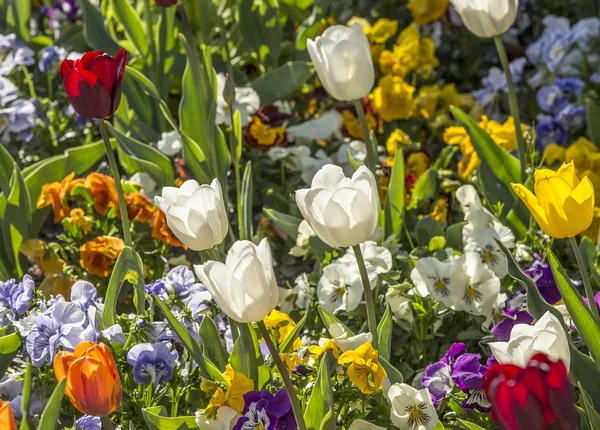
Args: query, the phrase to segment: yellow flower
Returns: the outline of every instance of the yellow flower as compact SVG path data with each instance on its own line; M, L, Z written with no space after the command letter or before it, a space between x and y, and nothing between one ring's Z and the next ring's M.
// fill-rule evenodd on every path
M262 122L262 120L258 117L252 117L249 123L244 130L244 140L250 147L267 151L273 146L278 145L285 145L288 143L287 138L287 132L284 128L278 127L270 127Z
M448 200L444 198L439 198L430 214L434 219L440 223L447 223L448 220L449 208Z
M343 123L343 129L346 135L354 139L363 140L363 135L361 125L357 117L353 113L352 111L346 109L342 111ZM368 111L365 116L367 120L367 124L370 130L377 130L377 120L373 114Z
M217 409L225 405L230 407L240 413L242 413L244 406L244 394L254 389L254 382L246 377L242 372L233 372L233 376L231 376L232 369L225 372L231 379L226 392L220 387L214 392L211 398L207 409Z
M278 333L277 340L279 344L283 342L296 326L296 324L288 314L281 312L274 308L269 315L265 317L263 321L267 327L271 328L274 332ZM297 338L291 348L295 350L303 347L301 340Z
M347 22L346 26L351 27L354 23L358 23L363 29L368 38L371 31L372 31L372 27L368 20L364 18L355 16L354 16Z
M431 162L429 157L426 153L422 152L412 152L408 157L406 161L406 175L412 175L416 181L430 166Z
M575 166L576 171L580 173L587 169L592 154L598 153L598 151L595 145L588 139L584 137L580 137L572 144L567 148L564 156L565 158L564 162L572 162Z
M382 386L382 382L386 375L384 368L379 362L378 357L378 351L373 349L371 342L367 342L354 350L345 352L338 358L338 363L342 365L350 363L348 370L349 377L354 384L358 388L365 394L371 394L380 390Z
M29 239L21 244L20 252L27 257L32 259L41 269L46 275L56 274L60 274L66 264L64 260L58 257L54 250L49 247L45 241L36 239Z
M71 211L70 216L68 220L69 225L74 226L77 230L83 234L88 234L92 232L94 228L92 220L90 217L85 216L85 212L80 208L76 208Z
M573 237L589 228L592 222L594 210L595 198L594 186L589 178L585 177L580 181L576 175L575 166L573 162L563 165L555 172L548 169L536 170L534 174L535 182L534 187L535 195L521 184L512 184L513 189L526 205L543 231L550 236L556 238L568 238Z
M412 141L409 135L400 129L395 129L388 138L386 142L386 149L388 156L385 163L392 167L394 163L394 158L399 146L403 146L410 145Z
M331 349L333 356L337 359L340 355L340 351L337 345L334 340L330 339L323 338L319 340L318 345L313 345L309 346L308 350L315 360L316 359L327 351Z
M310 356L308 355L301 357L296 351L291 353L280 353L280 357L290 371L296 370L297 366L307 364L309 360Z
M423 74L428 75L431 71L439 65L439 61L435 56L435 45L432 39L426 37L422 37L416 25L413 24L402 31L397 39L392 51L388 50L383 51L379 57L379 66L381 71L385 74L390 74L403 77L413 71L420 69Z
M449 3L449 0L409 0L408 8L413 16L416 24L422 25L441 18L445 13Z
M384 18L380 18L371 28L369 32L368 37L369 41L373 44L383 44L390 38L398 31L398 21Z
M373 110L386 122L402 119L408 119L414 114L416 107L413 97L415 88L405 82L403 78L397 76L387 75L379 80L378 86L369 96L372 103Z
M427 119L428 119L435 115L438 107L438 104L442 96L442 88L438 85L434 85L430 86L424 86L419 90L419 94L416 100L420 115Z
M543 153L543 157L547 165L553 165L556 163L564 163L566 154L566 148L554 143L550 143L545 149Z

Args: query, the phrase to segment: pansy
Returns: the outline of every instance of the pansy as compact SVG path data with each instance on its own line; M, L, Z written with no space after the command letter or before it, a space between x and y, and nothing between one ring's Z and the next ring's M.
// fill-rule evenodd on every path
M101 430L101 418L95 416L85 415L77 420L75 424L75 430Z
M506 257L500 248L498 242L510 249L514 247L514 242L515 238L511 229L500 224L496 224L491 227L475 228L473 224L469 224L463 228L463 240L465 244L464 251L474 251L479 253L482 262L486 264L500 279L504 278L508 273L508 262Z
M328 140L334 137L340 139L342 136L341 132L343 124L343 118L341 114L335 110L331 110L325 112L318 117L309 120L299 124L293 125L287 127L288 139L291 142L299 140L311 142L312 141Z
M510 337L511 332L514 326L518 324L525 324L530 325L534 320L527 310L522 310L518 312L514 317L510 317L503 319L491 329L491 333L497 340L501 341L508 340Z
M347 351L340 355L337 362L342 365L347 364L351 364L348 368L348 374L351 380L358 389L365 394L371 394L378 391L382 388L383 381L386 376L386 373L382 365L380 364L378 351L373 349L371 342L366 342L354 350Z
M22 139L28 134L35 125L37 117L37 114L35 105L32 101L23 99L17 99L8 106L0 110L0 138L2 142L6 144L9 140L11 132ZM5 127L3 127L2 120L4 117L7 122Z
M575 104L568 104L561 110L556 117L556 120L568 130L575 130L579 129L585 125L586 121L586 115L587 111L585 105Z
M453 308L458 311L465 311L474 315L479 315L490 316L497 296L500 290L500 280L495 275L481 259L479 253L475 252L466 252L459 260L463 265L466 277L460 277L463 282L457 297L457 302Z
M505 73L497 67L490 68L487 76L482 79L483 88L474 93L477 103L483 107L485 107L494 100L497 95L501 93L508 93L508 86ZM514 84L517 85L521 82L527 58L521 57L512 61L509 65L513 79Z
M233 430L249 430L253 429L276 430L292 430L297 428L296 422L287 390L282 389L274 395L267 391L250 391L244 395L244 408L242 414L233 428Z
M2 322L5 318L12 319L24 314L28 309L33 296L35 287L33 279L29 275L25 275L20 282L17 283L15 279L11 279L5 282L0 282L0 322Z
M550 265L542 260L542 259L538 254L534 254L534 262L530 267L524 270L524 273L529 277L533 279L539 291L546 302L550 304L554 304L561 301L562 297L558 288Z
M163 132L160 139L157 143L157 149L167 156L171 157L176 155L181 152L183 147L182 143L182 139L177 129L169 132Z
M411 273L411 278L415 287L413 292L422 297L430 295L435 299L442 302L448 306L452 306L458 302L463 286L467 283L468 279L465 271L462 262L458 260L448 261L441 261L433 257L426 257L418 260L415 267Z
M178 297L184 297L196 291L204 291L205 289L203 285L196 282L193 272L187 266L181 265L170 270L165 278L166 289Z
M71 288L71 302L77 305L83 312L87 312L90 306L97 307L97 291L95 286L89 282L85 281L77 281Z
M0 106L4 106L10 102L18 98L19 96L19 91L16 85L10 80L0 75Z
M431 401L430 395L427 389L418 390L409 385L396 383L390 387L387 394L391 404L390 418L393 424L400 429L421 430L432 430L437 426L438 418L436 411Z
M58 70L62 61L66 56L66 52L64 48L52 45L48 46L42 50L42 56L38 64L39 70L44 73L53 73Z
M222 124L231 125L231 110L240 111L242 128L246 126L250 120L250 116L256 113L260 107L260 98L257 92L250 87L235 87L235 100L230 108L223 95L227 78L222 72L217 75L217 97L216 125Z
M373 340L371 333L360 333L356 335L350 335L341 323L333 323L328 326L328 331L336 345L342 352L350 351L357 349L364 344Z
M150 381L155 387L161 382L166 382L171 379L178 357L177 351L171 351L172 345L167 342L158 342L153 344L147 343L139 344L130 349L127 355L127 362L133 366L133 375L136 381L141 384L146 384Z
M392 255L388 248L382 246L378 246L376 241L370 240L360 244L361 252L366 263L370 263L378 274L389 272L392 268L393 264L393 260ZM353 248L349 248L345 256L340 259L340 261L356 262L356 259Z
M323 268L323 275L319 281L317 287L317 294L319 305L329 312L334 313L341 311L351 312L357 308L362 298L363 290L361 278L357 265L337 260ZM370 285L375 285L377 274L376 269L370 265L367 267Z
M35 64L35 54L33 50L27 46L27 44L21 40L17 40L16 35L12 33L6 36L0 34L0 56L2 56L2 61L0 64L0 76L9 76L15 68L19 66L29 66Z

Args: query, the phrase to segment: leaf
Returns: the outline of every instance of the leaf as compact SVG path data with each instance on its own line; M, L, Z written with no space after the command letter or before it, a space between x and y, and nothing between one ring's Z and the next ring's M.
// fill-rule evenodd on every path
M254 380L255 387L259 387L259 367L264 366L264 361L258 343L258 339L254 330L249 324L243 323L237 323L239 335L234 345L229 361L234 370L242 373L248 378Z
M391 355L391 344L393 324L392 317L389 304L388 305L378 325L377 330L379 350L379 356L384 359L389 360Z
M158 296L154 295L153 297L156 304L162 312L173 330L177 335L192 358L198 365L201 374L204 378L208 378L220 382L224 382L224 377L216 366L209 360L204 357L201 346L190 334L180 321L174 316L169 308Z
M135 47L142 57L148 57L150 49L142 23L134 9L127 0L112 0L112 7L118 20L124 27L127 38ZM150 33L153 29L146 29Z
M299 218L271 209L263 208L263 212L279 227L287 233L291 238L295 240L298 234L298 228L302 220Z
M298 338L304 325L306 322L309 313L307 310L304 315L300 321L296 325L288 334L281 344L279 346L279 351L282 353L288 352L291 348L296 338Z
M248 161L244 170L241 187L241 196L239 197L241 200L238 205L238 210L241 210L242 215L239 219L243 222L240 228L240 240L250 240L253 235L253 220L252 216L253 188L252 166L251 161Z
M142 414L146 423L151 430L178 430L197 429L196 418L195 416L169 417L164 406L153 406L155 407L143 408L142 410Z
M458 419L459 422L468 429L473 430L485 430L485 429L473 423L460 419Z
M20 430L30 430L30 415L29 417L31 395L32 391L32 380L33 366L29 358L26 362L25 372L22 391L21 411L21 415L23 418L21 422Z
M18 353L22 344L22 340L17 333L13 333L0 337L0 378L3 377L7 370Z
M389 185L384 206L384 223L385 237L395 235L398 241L401 236L404 218L404 210L406 194L405 193L405 185L404 160L403 151L397 150L394 159L394 165L392 169Z
M222 373L225 371L229 356L228 352L222 345L218 331L212 319L208 316L204 316L200 325L199 332L200 336L202 339L204 348L203 351L204 355L216 365Z
M429 169L421 175L417 181L414 188L409 205L406 209L412 210L417 208L424 204L431 202L437 195L438 189L438 176L436 171L432 169Z
M61 410L61 405L66 385L67 379L63 378L56 386L53 391L45 407L38 425L37 430L55 430L57 425Z
M341 324L344 329L349 337L353 336L356 334L351 330L344 324L334 315L318 305L317 310L327 330L329 329L329 326L335 323Z
M245 41L256 53L260 62L270 68L277 66L281 47L282 31L277 3L275 0L238 0L239 27Z
M592 97L587 97L585 100L587 120L588 132L591 139L596 146L600 148L600 107Z
M84 32L84 37L88 45L94 49L113 55L120 49L118 43L114 41L106 29L106 25L105 20L101 12L87 0L80 0L79 3L82 8L84 16L83 23Z
M29 21L31 16L31 1L17 1L12 1L12 8L13 18L15 22L16 29L19 34L20 38L26 42L30 41Z
M300 61L290 61L276 69L266 73L262 76L254 80L251 85L254 90L259 94L261 105L270 104L276 101L285 99L301 88L303 84L311 78L314 74L314 69L310 62Z
M585 304L579 292L575 289L561 264L552 251L549 251L549 262L558 288L569 313L577 329L581 335L595 362L598 366L600 371L600 327ZM585 270L585 268L580 269Z
M420 247L428 247L430 242L433 237L441 236L445 235L442 227L432 216L426 215L418 221L415 228L417 236L417 240Z
M327 352L321 359L318 373L309 399L305 409L304 416L305 423L308 430L335 429L334 402L334 397L331 382L329 363L328 357L331 352Z
M586 413L589 424L591 429L600 429L600 414L596 410L590 397L587 393L583 388L579 382L579 387L581 398L582 399L581 403Z

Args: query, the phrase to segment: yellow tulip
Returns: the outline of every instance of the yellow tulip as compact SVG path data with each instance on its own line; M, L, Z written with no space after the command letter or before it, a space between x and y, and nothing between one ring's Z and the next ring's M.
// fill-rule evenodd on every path
M580 181L576 174L575 164L571 163L562 165L556 172L548 169L536 170L534 175L535 181L535 195L521 184L512 184L512 188L528 208L543 231L553 238L568 238L576 236L586 230L592 223L595 201L595 193L593 184L587 176Z

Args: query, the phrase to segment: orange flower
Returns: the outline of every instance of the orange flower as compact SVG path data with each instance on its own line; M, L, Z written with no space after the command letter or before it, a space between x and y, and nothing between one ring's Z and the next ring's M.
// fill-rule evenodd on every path
M0 398L0 428L4 430L16 430L17 428L13 413L10 407L10 402L3 402Z
M77 346L74 352L62 351L57 354L54 361L54 370L58 382L67 377L65 393L75 408L85 414L95 416L106 416L115 411L121 402L122 398L122 388L120 376L112 352L106 344L98 344L88 341L84 341Z
M85 181L85 186L91 195L94 201L94 207L98 213L105 216L110 206L117 206L118 200L114 180L112 177L97 173L93 173L89 174Z
M20 252L27 257L32 259L42 270L46 275L53 274L57 274L61 273L66 263L63 259L59 258L55 252L51 249L45 241L37 239L30 239L21 244Z
M92 274L102 277L108 277L111 273L112 267L125 245L124 241L120 238L107 236L100 236L82 245L80 249L80 264L83 269Z
M57 182L46 184L42 186L42 191L36 202L36 207L39 209L52 205L54 216L54 222L57 223L70 214L71 210L67 202L67 196L76 184L83 183L82 179L73 180L75 173L73 172L66 176L61 182Z
M68 221L69 225L73 226L80 232L84 235L88 234L92 232L94 228L91 218L85 216L85 212L80 208L76 208L72 210Z
M166 217L164 213L160 210L156 210L154 216L152 227L152 236L153 238L172 246L187 248L173 233L169 227L166 222Z
M154 205L150 199L141 193L131 193L124 196L125 198L127 207L128 217L130 221L138 221L141 223L147 223L151 219L155 209ZM120 213L117 205L117 216L120 217Z

